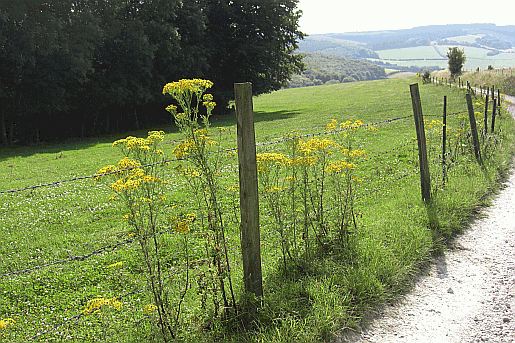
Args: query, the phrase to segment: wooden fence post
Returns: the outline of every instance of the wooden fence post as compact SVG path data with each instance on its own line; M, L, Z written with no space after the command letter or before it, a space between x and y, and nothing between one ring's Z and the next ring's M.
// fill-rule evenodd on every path
M252 87L251 83L236 83L234 86L235 94L237 122L237 136L239 171L240 197L241 225L240 223L242 256L244 287L246 292L250 292L261 298L263 294L260 246L259 201L257 171L257 164L255 138L252 96Z
M481 158L479 145L479 141L478 137L477 128L474 111L472 102L472 98L470 93L467 93L466 96L467 103L469 115L469 119L474 147L475 156L477 160L481 163Z
M487 134L488 130L488 110L489 94L487 94L486 97L485 101L484 124L484 134Z
M496 111L496 107L497 103L494 98L493 101L493 105L492 116L491 127L491 131L493 134L495 127L495 123Z
M499 88L497 91L498 98L497 99L498 102L497 105L500 110L501 103L500 90Z
M446 151L447 129L447 100L447 96L444 96L443 111L443 122L442 143L442 162L443 180L443 184L445 185L447 177L446 164Z
M430 180L429 167L427 157L427 152L425 134L422 110L420 95L417 83L410 85L410 91L412 100L412 104L418 143L419 155L419 160L421 183L422 200L427 203L431 201L431 195Z

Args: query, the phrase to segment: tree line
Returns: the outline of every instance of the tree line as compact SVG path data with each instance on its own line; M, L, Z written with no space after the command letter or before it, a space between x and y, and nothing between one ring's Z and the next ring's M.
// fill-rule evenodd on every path
M302 56L293 54L304 34L298 30L298 21L302 13L297 8L298 0L90 0L0 0L0 142L7 146L17 141L30 143L96 135L145 128L153 124L168 123L172 120L163 108L172 102L161 93L165 83L185 78L204 78L214 82L213 92L219 113L223 113L233 94L233 83L238 82L252 82L255 95L277 90L286 85L292 74L303 71Z
M381 79L386 77L386 73L384 68L373 63L356 59L352 59L337 55L314 52L301 51L297 53L304 55L303 60L306 66L306 70L300 75L294 75L288 85L291 88L330 84Z

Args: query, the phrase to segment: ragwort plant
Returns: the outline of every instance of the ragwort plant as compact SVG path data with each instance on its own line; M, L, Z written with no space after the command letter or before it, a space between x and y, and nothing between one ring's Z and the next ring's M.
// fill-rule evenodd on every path
M365 154L364 149L354 149L355 137L358 130L366 126L359 120L340 123L333 119L326 130L331 137L313 137L305 140L297 133L293 132L286 135L282 152L257 153L258 173L263 202L272 219L269 224L279 233L284 267L287 268L287 260L300 267L311 259L316 251L327 252L331 250L338 251L350 257L348 250L352 250L350 242L352 234L351 226L357 227L355 218L354 203L356 195L356 187L363 181L355 175L359 162Z
M151 295L151 301L157 312L156 323L162 337L165 342L176 337L176 328L179 322L180 308L186 291L180 293L179 299L172 303L170 289L167 285L171 280L168 276L168 269L163 262L163 255L164 239L161 233L172 228L183 233L188 231L183 229L191 219L185 221L172 222L164 217L166 200L164 187L168 182L163 180L163 152L158 146L164 137L164 131L150 131L147 138L129 137L115 141L112 145L119 148L125 157L119 161L117 166L110 165L99 170L97 180L108 177L114 182L109 186L115 194L110 197L110 201L121 201L125 212L121 220L128 225L128 235L133 236L140 246L142 267L146 276L146 283ZM103 298L97 298L90 301L83 312L87 314L100 303ZM188 279L183 288L188 289ZM110 305L112 299L107 301ZM116 308L119 303L114 303Z
M178 107L172 104L166 108L173 115L176 124L183 136L183 140L173 151L176 158L184 161L175 168L179 175L185 178L190 189L193 199L197 199L200 210L201 224L200 233L203 237L208 260L208 271L197 274L197 281L201 298L201 309L208 313L208 299L211 299L214 318L218 316L223 308L227 311L232 308L236 314L237 309L228 254L228 246L226 238L226 226L222 206L222 195L224 188L221 181L224 158L229 154L223 154L219 142L212 138L209 119L213 109L216 105L211 94L203 94L213 85L212 81L197 79L184 79L179 81L166 84L162 93L171 95L179 105L183 112L178 112ZM224 133L225 128L218 128L220 136Z

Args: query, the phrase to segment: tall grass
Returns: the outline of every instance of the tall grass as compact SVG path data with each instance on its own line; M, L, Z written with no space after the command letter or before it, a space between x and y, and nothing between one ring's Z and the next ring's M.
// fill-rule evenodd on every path
M500 89L501 93L509 95L515 95L515 68L503 69L499 69L478 71L467 71L460 75L461 80L466 83L468 81L472 87L482 87L483 89L494 86L496 90ZM445 78L450 79L450 73L447 69L443 71L432 72L432 76L440 78Z
M274 229L276 218L267 206L262 206L262 252L265 295L257 313L253 313L244 323L232 317L214 317L191 302L183 303L184 314L179 336L181 341L288 342L329 341L343 329L355 326L365 311L409 288L410 280L441 246L443 242L465 229L467 220L479 208L488 203L488 195L499 187L499 178L506 174L512 160L514 141L513 119L503 114L498 121L498 132L489 138L490 149L485 155L485 166L482 170L471 153L458 154L444 186L439 162L438 124L428 127L441 111L443 95L448 95L448 113L467 111L463 91L431 85L421 86L422 103L430 141L431 171L435 207L440 225L437 233L430 229L426 208L420 199L420 181L416 171L418 164L409 88L414 79L396 79L368 82L283 90L254 99L258 153L274 152L285 144L262 145L281 139L292 131L307 134L325 131L333 119L342 122L358 119L365 123L379 123L376 131L368 131L355 137L353 147L367 151L367 159L359 163L354 176L363 179L357 186L351 235L352 249L344 251L319 249L297 264L284 264L282 249L285 243ZM91 300L102 296L106 305L109 299L118 298L121 306L105 305L101 315L82 315L35 340L95 342L99 340L129 342L157 340L158 335L144 286L145 280L137 248L131 243L104 250L90 257L0 278L0 320L12 319L0 333L5 341L23 341L58 324L78 313L83 313ZM111 194L105 186L89 178L26 191L0 195L0 225L2 229L0 274L87 254L101 247L130 239L127 225L122 221L122 205L108 200ZM116 150L110 144L121 136L74 144L1 150L0 163L1 190L93 174L101 167L120 160ZM227 234L235 292L239 305L248 301L242 294L241 269L237 215L227 212L232 218ZM187 208L197 201L187 194L187 185L170 169L165 173L168 207ZM169 271L179 271L184 251L175 233L166 233L161 238ZM235 120L231 117L220 117L211 125L225 128L225 146L235 145ZM176 127L166 127L162 147L164 156L172 156L179 139ZM223 169L231 177L223 178L227 196L222 199L225 210L233 208L235 195L231 193L231 180L237 173L228 162ZM205 265L202 259L202 244L187 253L195 257L188 264L200 273ZM456 115L449 119L449 127L457 131L466 120ZM471 145L465 135L460 144ZM178 275L174 282L180 283L185 281ZM141 137L147 133L133 133Z

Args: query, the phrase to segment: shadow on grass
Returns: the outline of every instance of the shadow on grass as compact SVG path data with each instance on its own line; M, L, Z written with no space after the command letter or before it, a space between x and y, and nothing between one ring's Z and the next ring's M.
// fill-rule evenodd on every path
M19 146L15 146L8 148L0 148L0 163L12 157L28 157L37 154L57 154L68 151L88 149L100 144L110 144L117 140L128 136L145 137L149 131L156 130L161 130L168 134L175 134L179 132L178 128L174 125L158 125L151 128L107 135L82 139L69 139L63 142L47 143L43 142L35 145ZM272 112L258 111L254 112L254 122L272 121L293 118L301 113L297 110L290 111L286 110ZM229 115L220 115L211 117L211 125L214 127L225 127L236 126L236 116L233 114Z

